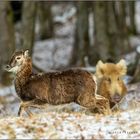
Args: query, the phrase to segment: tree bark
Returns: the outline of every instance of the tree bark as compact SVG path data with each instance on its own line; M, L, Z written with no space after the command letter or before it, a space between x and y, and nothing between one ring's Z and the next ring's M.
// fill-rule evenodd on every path
M53 16L51 10L51 2L47 1L41 1L43 2L38 2L38 11L39 15L40 27L39 38L42 40L53 37L54 33L53 22Z
M36 11L36 2L34 1L26 1L26 0L23 2L22 17L22 22L21 37L21 43L22 49L29 49L32 53L32 49L34 44L35 31L35 27Z
M77 17L75 33L75 40L73 52L73 55L71 63L72 64L80 66L85 66L85 60L84 60L87 55L88 58L89 54L89 31L88 33L89 25L88 18L89 16L87 2L80 1L78 2L77 11Z
M130 33L136 35L137 33L135 19L135 12L136 14L135 9L135 1L128 1L129 17L130 21L129 29Z
M116 1L116 5L118 2L118 10L116 10L118 25L119 36L118 36L120 40L119 43L120 41L119 49L124 53L129 51L130 49L130 45L128 39L129 31L128 33L128 28L126 22L126 2L124 1L118 1L117 3Z
M9 57L11 57L12 53L14 52L15 46L14 28L13 22L13 18L12 11L10 5L8 1L0 1L0 83L5 84L9 84L10 78L8 73L4 70L4 66L8 63Z
M95 1L93 6L94 12L94 23L95 31L94 33L95 37L95 41L93 51L95 53L92 55L97 57L93 59L95 60L93 61L97 61L99 59L103 60L107 60L110 56L109 51L109 40L107 30L107 3L102 1Z
M95 37L95 41L93 49L94 54L92 55L97 56L93 59L94 63L94 64L100 59L104 61L109 61L114 62L119 60L122 54L128 51L129 46L128 35L126 28L126 19L124 10L125 6L124 3L120 2L116 3L118 4L117 6L115 1L110 1L106 2L102 1L95 1L94 4L94 23L95 31L94 33Z
M134 73L133 74L133 78L131 82L132 83L139 82L140 80L140 47L137 47L136 51L136 55L135 62L132 69Z

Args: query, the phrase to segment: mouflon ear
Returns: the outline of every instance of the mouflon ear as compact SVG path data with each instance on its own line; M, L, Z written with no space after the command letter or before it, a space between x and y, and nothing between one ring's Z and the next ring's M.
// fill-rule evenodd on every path
M119 67L120 75L122 76L126 75L127 71L126 61L123 59L121 59L117 64L118 69Z
M100 78L104 75L105 64L100 60L100 62L99 60L96 66L96 76Z
M27 57L29 56L29 50L25 50L24 52L24 56Z

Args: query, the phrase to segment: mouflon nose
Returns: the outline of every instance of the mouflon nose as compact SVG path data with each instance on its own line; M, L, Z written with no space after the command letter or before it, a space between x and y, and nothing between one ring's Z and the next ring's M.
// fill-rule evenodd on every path
M6 67L7 69L11 67L9 66L8 64Z
M113 100L118 103L121 99L121 95L120 97L119 93L115 93L114 97L113 95Z
M10 69L10 65L6 65L5 68L5 70L9 70Z

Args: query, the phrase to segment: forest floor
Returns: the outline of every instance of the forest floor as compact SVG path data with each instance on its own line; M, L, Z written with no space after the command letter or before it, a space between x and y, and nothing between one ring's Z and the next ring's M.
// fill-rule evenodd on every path
M40 138L49 139L85 139L110 139L108 138L117 139L121 138L126 139L136 139L140 138L140 100L140 83L136 83L134 84L127 84L128 93L122 101L119 106L119 111L116 112L109 115L94 114L90 113L85 109L73 103L62 106L49 106L45 109L40 110L31 108L31 110L34 114L33 117L17 117L17 113L19 106L20 101L15 93L14 86L0 88L0 139L36 139ZM75 20L70 17L71 16L66 14L62 17L54 19L58 22L63 22L63 24L55 27L55 38L42 41L37 40L35 44L33 57L33 61L36 66L44 71L66 67L71 57L70 55L72 51L73 41L74 28L75 28L74 24ZM130 40L134 47L140 45L140 41L139 37L131 37ZM125 56L127 61L134 60L134 53ZM69 11L64 13L74 13L74 9L70 6L65 9ZM64 19L68 17L70 19ZM138 17L140 15L135 15ZM61 7L58 9L62 9Z
M117 139L121 138L126 139L136 139L140 138L140 109L139 111L140 105L140 83L136 84L128 85L128 93L127 95L119 106L119 111L112 113L108 115L97 114L91 113L85 109L74 103L64 105L56 106L49 106L42 110L30 108L33 113L33 117L27 117L26 114L22 117L17 117L17 113L19 106L19 100L15 94L13 87L8 87L0 90L1 99L0 110L0 139L35 139L39 138L50 139L85 139L83 138L90 139L110 139L108 138Z

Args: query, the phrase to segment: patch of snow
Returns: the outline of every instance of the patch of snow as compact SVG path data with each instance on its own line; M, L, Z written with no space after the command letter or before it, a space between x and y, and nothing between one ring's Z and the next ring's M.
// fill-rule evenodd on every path
M126 75L123 80L125 84L127 84L132 80L132 76Z
M73 39L71 38L64 38L60 39L56 38L55 39L51 39L44 41L37 41L34 48L33 61L34 64L45 71L51 69L55 69L59 67L63 66L63 67L68 65L70 59L70 55L72 50L72 48L71 44L73 43Z
M140 36L130 36L129 39L130 43L132 47L136 47L140 45Z
M65 25L64 23L62 27L57 27L56 25L55 30L55 36L60 38L61 37L66 37L64 38L69 37L73 37L75 28L75 21L74 23L70 22L67 22Z
M76 14L76 8L71 5L67 5L66 9L65 7L63 11L60 12L62 13L58 15L58 13L56 13L54 8L57 8L53 6L52 10L55 16L54 17L54 22L64 24L65 23L70 19ZM61 9L62 11L62 8Z
M137 53L139 53L140 55L140 45L139 46L138 45L136 49Z
M28 137L29 138L33 138L62 139L82 139L80 138L89 139L114 139L112 138L119 139L134 139L139 138L140 134L140 115L139 117L140 110L136 109L138 110L131 110L127 112L124 112L105 116L103 115L86 115L83 113L60 113L50 112L37 115L35 115L31 118L16 118L16 117L0 119L0 130L1 128L0 134L0 138L14 138L16 139L20 138L20 139ZM5 123L3 125L3 122L7 122Z
M9 93L13 94L17 93L15 92L15 88L13 84L12 86L1 88L0 89L0 96L5 96L9 94Z
M132 52L127 54L124 56L124 57L126 61L126 64L127 66L134 63L135 62L136 52Z

